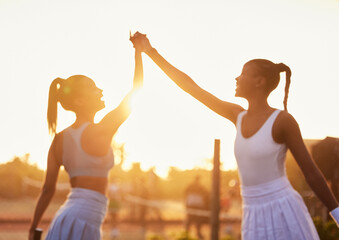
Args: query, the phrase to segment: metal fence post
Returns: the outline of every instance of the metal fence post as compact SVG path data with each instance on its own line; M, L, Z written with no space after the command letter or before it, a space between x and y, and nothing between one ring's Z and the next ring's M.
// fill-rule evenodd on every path
M211 202L210 206L211 212L210 220L211 230L211 240L218 240L219 238L219 222L220 200L220 140L215 138L214 147L213 171L212 180Z

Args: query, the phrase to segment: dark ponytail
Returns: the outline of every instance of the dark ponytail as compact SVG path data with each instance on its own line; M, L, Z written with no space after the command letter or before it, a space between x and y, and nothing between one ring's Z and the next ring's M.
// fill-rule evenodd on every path
M276 66L278 73L283 72L285 72L286 76L285 91L284 101L283 102L285 111L287 111L287 102L288 98L289 90L291 79L291 72L290 68L286 65L282 63L278 63L280 64L276 64Z
M264 59L253 59L246 63L247 64L255 64L257 68L259 74L267 79L266 89L269 95L278 85L280 80L280 72L285 72L286 74L285 94L283 103L285 111L287 111L287 103L290 84L291 79L291 72L290 68L286 65L282 63L276 64L268 60Z
M59 78L55 78L57 79L54 79L50 86L49 91L48 108L47 113L47 117L49 133L53 136L56 132L57 120L57 104L59 100L58 93L60 88L61 82L62 84L63 79Z

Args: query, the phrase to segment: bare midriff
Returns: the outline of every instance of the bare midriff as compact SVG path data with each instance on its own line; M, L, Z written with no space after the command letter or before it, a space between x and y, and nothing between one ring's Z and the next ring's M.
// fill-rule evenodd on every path
M106 195L106 192L108 180L106 177L101 177L83 176L78 176L71 178L70 183L71 181L71 187L74 188L83 188L91 190L96 191L104 195Z

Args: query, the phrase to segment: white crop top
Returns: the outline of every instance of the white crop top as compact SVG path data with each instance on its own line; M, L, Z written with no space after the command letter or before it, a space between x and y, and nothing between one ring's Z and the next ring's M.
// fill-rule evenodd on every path
M237 161L241 184L247 186L257 185L271 181L286 175L285 164L285 160L287 148L285 144L280 144L275 142L272 136L272 128L276 118L281 111L276 109L255 134L248 138L243 137L241 128L243 116L248 112L246 110L238 114L236 126L237 131L234 148L235 156Z
M109 171L114 165L114 157L113 152L111 147L108 152L105 156L94 156L89 154L84 151L81 145L81 137L84 130L90 123L89 123L85 123L76 129L70 127L64 130L63 137L63 147L62 162L66 170L71 178L77 176L86 176L103 177L107 177Z

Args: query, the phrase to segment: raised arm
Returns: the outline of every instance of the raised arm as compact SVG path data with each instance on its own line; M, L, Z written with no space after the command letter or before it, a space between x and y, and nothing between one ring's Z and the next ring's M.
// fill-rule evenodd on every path
M303 141L299 127L297 122L291 115L287 113L283 113L278 123L280 126L282 139L290 150L297 162L304 175L307 182L317 196L324 204L328 208L329 212L338 207L338 203L336 199L328 186L324 177L319 169L316 165L309 153Z
M105 131L109 138L112 138L115 133L122 123L127 119L131 112L130 101L134 93L142 87L143 83L143 68L141 52L137 48L135 51L135 66L133 84L132 90L126 95L118 106L118 107L113 110L106 115L97 125Z
M188 93L213 111L222 116L235 123L237 116L239 112L243 111L243 108L239 105L224 101L223 101L216 97L212 94L203 89L199 86L186 74L176 68L172 65L155 50L151 45L148 40L146 36L141 34L140 37L140 41L135 42L135 45L139 45L143 52L145 52L164 72L167 76L171 79L183 90Z
M29 240L33 240L34 229L37 227L40 221L54 194L60 166L60 161L58 161L56 151L56 139L59 137L56 135L53 141L49 150L48 157L47 171L44 182L35 210L34 214L29 231Z
M131 112L131 108L130 103L133 96L135 92L141 88L143 84L143 68L141 52L138 48L135 51L135 68L134 73L133 86L130 92L126 95L118 106L107 114L104 117L99 123L89 126L84 133L85 134L90 137L87 138L93 151L98 155L105 155L110 146L114 135L123 122L127 119Z

